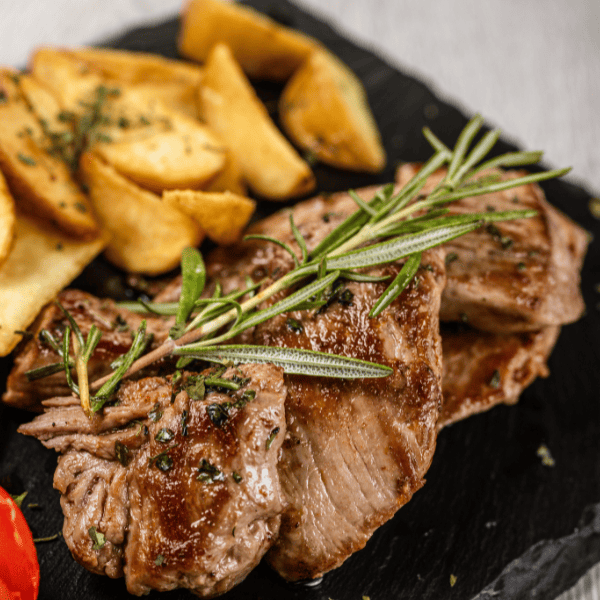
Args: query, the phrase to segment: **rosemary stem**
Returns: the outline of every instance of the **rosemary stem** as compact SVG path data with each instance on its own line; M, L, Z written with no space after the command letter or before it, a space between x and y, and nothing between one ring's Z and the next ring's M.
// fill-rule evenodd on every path
M169 338L157 348L135 361L122 377L126 377L147 367L153 363L168 356L179 347L197 341L209 334L219 330L237 317L236 309L231 309L217 318L196 329L188 331L176 341ZM317 272L318 265L307 266L298 271L289 273L241 304L243 313L247 313L255 308L262 302L288 287L298 280ZM109 374L97 380L90 385L91 391L97 391L113 374Z
M83 356L83 348L81 345L77 335L73 335L73 343L75 354L75 364L78 380L80 402L83 410L87 417L91 418L93 415L91 408L89 390L89 385L87 368L87 364Z

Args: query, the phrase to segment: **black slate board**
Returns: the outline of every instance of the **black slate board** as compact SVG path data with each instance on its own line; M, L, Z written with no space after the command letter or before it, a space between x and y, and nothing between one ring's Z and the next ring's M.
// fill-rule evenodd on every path
M600 423L600 314L595 308L599 298L593 287L600 278L600 244L592 242L583 270L583 292L589 312L581 321L564 329L550 361L551 377L532 384L516 407L501 407L442 431L426 486L391 521L377 531L365 548L317 585L287 584L265 566L260 566L226 599L360 600L364 594L374 600L469 599L493 582L481 598L492 595L498 600L535 597L551 599L574 583L591 565L600 560ZM283 0L252 0L248 3L278 20L318 38L355 71L365 84L389 156L388 167L380 177L355 175L320 166L316 170L320 190L335 190L392 180L395 165L402 160L425 160L430 152L419 131L427 124L445 141L451 144L468 119L458 109L441 101L420 81L403 73L334 31L331 27ZM16 410L0 407L0 483L14 493L29 490L23 511L36 537L54 534L63 527L58 494L51 486L57 456L36 441L17 434L15 429L31 415ZM92 575L73 561L63 540L38 545L42 599L86 600L128 598L123 581ZM112 46L176 56L175 37L179 23L173 21L138 29L108 43ZM589 192L561 181L544 184L549 200L597 235L600 229L587 210ZM113 269L100 260L92 264L76 284L96 294L102 291L99 274L118 278ZM541 443L547 444L556 460L555 468L544 467L535 453ZM276 98L277 87L262 84L258 89L266 100ZM171 599L192 597L180 591L150 597ZM5 380L11 360L0 360L0 382ZM503 569L520 556L519 568ZM514 148L503 142L497 152ZM27 508L29 502L38 503L42 509ZM449 585L451 573L457 578L454 586ZM265 213L280 207L267 204ZM551 545L539 542L562 538Z

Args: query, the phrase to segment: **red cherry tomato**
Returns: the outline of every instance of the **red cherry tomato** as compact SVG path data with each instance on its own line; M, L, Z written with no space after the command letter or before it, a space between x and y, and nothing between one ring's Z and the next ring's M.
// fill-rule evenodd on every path
M8 493L0 486L0 600L37 600L39 585L39 567L36 550L31 532L22 513Z

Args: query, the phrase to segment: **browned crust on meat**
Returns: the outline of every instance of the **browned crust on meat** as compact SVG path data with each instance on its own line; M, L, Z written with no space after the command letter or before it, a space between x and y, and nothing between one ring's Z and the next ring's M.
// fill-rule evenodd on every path
M504 335L479 332L473 330L457 331L442 329L443 369L443 390L444 402L438 423L439 429L500 404L513 404L517 402L522 391L538 377L546 377L549 373L546 363L560 332L560 327L549 327L539 331Z

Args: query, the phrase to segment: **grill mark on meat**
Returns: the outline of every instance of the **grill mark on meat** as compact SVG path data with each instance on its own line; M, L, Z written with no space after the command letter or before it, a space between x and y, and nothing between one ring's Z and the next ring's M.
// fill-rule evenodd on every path
M81 407L55 405L20 429L24 433L42 438L46 444L67 452L59 461L54 484L62 493L61 503L65 516L64 535L70 549L77 561L92 571L115 577L125 574L128 591L140 595L153 589L164 590L186 587L198 595L210 597L223 593L240 582L258 563L277 535L284 503L276 465L285 434L284 400L286 391L281 370L271 365L247 365L228 370L221 376L228 378L237 375L250 381L239 391L228 395L208 388L204 400L192 400L183 388L171 402L171 380L157 377L123 383L118 394L119 406L105 408L107 423L86 424ZM206 410L211 403L230 403L226 420L217 427ZM196 479L204 458L222 473L211 482ZM108 412L120 408L119 419L135 418L134 426L113 431L115 422ZM88 531L93 526L107 537L105 547L95 551ZM114 441L126 444L129 455L125 466L115 460ZM167 451L172 464L164 471L155 460ZM156 439L157 432L170 429L174 437L164 443ZM254 399L234 405L249 388L256 392ZM158 418L149 418L146 412L157 403L163 415ZM139 430L148 429L137 438L140 406L146 411ZM267 438L276 427L279 432L267 449ZM187 412L187 435L183 434L182 415ZM184 389L190 375L185 373L183 383ZM48 424L53 418L56 427L49 429ZM234 471L242 477L238 482L233 476Z
M13 368L8 378L6 391L1 399L7 404L32 410L41 410L40 401L51 397L71 395L63 372L42 379L30 382L25 376L26 371L62 361L53 349L39 340L39 333L43 328L48 330L61 340L68 321L58 306L54 303L47 306L36 321L33 331L33 336L16 356ZM89 294L75 290L64 290L57 299L72 315L86 337L93 323L99 328L103 335L88 364L88 374L91 381L111 372L110 363L117 357L125 353L131 345L132 339L131 332L138 328L143 318L126 310L117 308L113 300L101 300ZM147 332L154 335L153 347L157 346L166 339L172 320L153 317L147 319Z
M63 536L73 556L77 562L92 572L115 578L122 576L123 546L127 523L128 494L125 468L116 462L103 460L85 452L71 451L59 458L58 464L54 477L54 487L61 492L61 506L64 516ZM92 549L93 543L88 530L92 525L105 535L106 544L98 550Z
M462 199L449 205L450 215L477 211L482 212L489 208L497 211L532 208L540 214L534 218L496 223L493 228L479 229L445 244L446 251L455 258L447 264L448 282L443 294L440 318L444 321L460 321L466 318L471 326L481 330L502 333L539 330L543 327L560 325L578 320L585 307L579 288L581 267L589 239L586 232L547 202L540 187L534 183L510 190ZM418 164L404 164L397 170L396 179L399 184L404 184L418 171ZM525 171L511 171L503 172L496 170L502 180L513 179L525 175ZM444 174L440 171L431 177L423 191L429 191Z
M537 376L545 377L549 374L546 362L557 340L561 328L549 327L539 331L507 335L478 332L472 330L462 331L454 331L448 328L442 329L443 365L443 385L444 403L438 423L439 429L477 413L485 411L500 403L513 404L517 402L521 393ZM495 376L498 382L492 382Z

